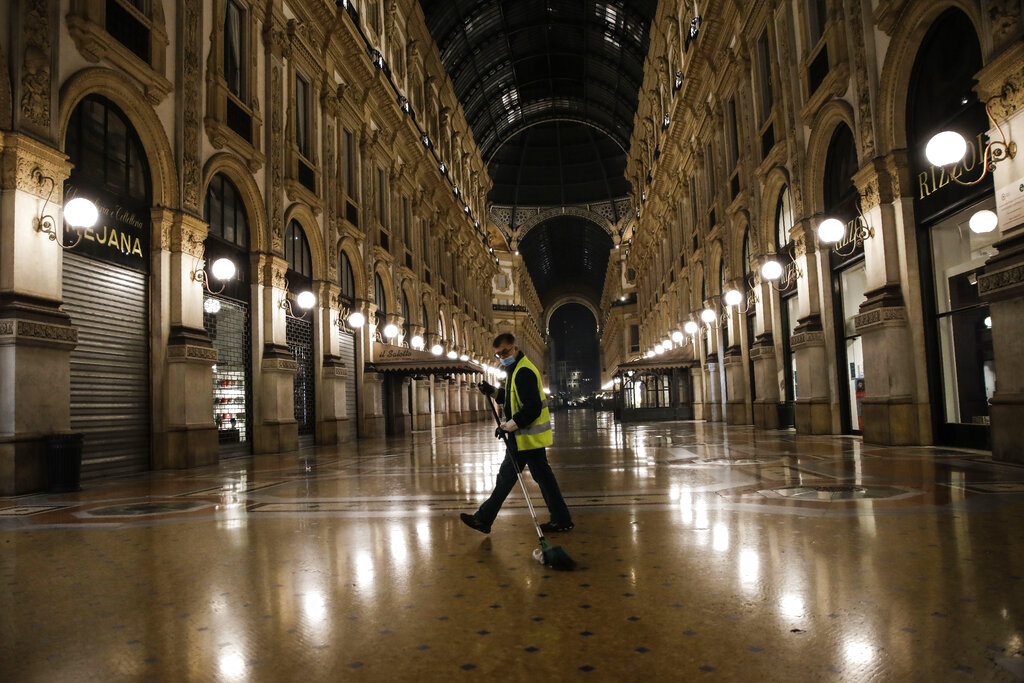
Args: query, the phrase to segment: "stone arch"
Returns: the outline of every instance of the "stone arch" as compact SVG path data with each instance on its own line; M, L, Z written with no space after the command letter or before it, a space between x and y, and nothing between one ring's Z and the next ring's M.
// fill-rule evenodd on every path
M516 227L516 242L521 243L529 231L548 220L563 215L574 216L588 220L601 228L615 241L616 233L614 224L602 215L585 207L573 206L554 207L539 212L520 225Z
M412 278L405 278L402 282L400 288L400 293L405 296L406 301L408 301L408 305L406 324L416 324L414 321L419 317L420 313L419 307L414 304L419 300L416 296L414 284Z
M376 276L380 276L387 300L391 305L387 306L385 313L395 314L397 310L398 304L394 282L388 265L384 260L379 260L374 263L372 275ZM378 307L379 312L379 302L373 301Z
M352 268L355 292L356 299L364 300L368 300L367 288L367 284L363 273L365 272L361 253L359 247L359 243L351 236L344 236L338 241L337 245L336 252L345 252L349 259Z
M730 222L730 231L726 233L729 243L726 251L727 257L726 270L728 279L742 279L744 275L743 260L743 247L744 237L751 226L750 216L746 210L740 210L735 214ZM752 240L756 238L754 231L750 231Z
M701 284L703 284L705 267L703 262L695 262L692 265L688 306L687 314L698 312L703 306L703 302L701 296ZM696 301L697 305L693 306Z
M584 306L593 314L598 332L601 330L601 318L599 309L589 297L576 293L566 293L553 300L546 308L543 317L545 334L550 334L550 320L557 309L567 304L576 303Z
M902 13L889 42L879 81L879 146L878 153L883 155L895 150L907 148L906 114L909 94L909 84L914 64L923 39L937 17L950 8L958 8L968 17L981 44L983 57L987 54L982 38L982 19L977 3L964 0L918 0Z
M803 190L804 202L803 210L807 215L794 217L795 221L808 218L824 211L824 189L822 181L824 177L829 144L836 129L840 124L845 125L850 129L851 133L855 130L853 109L846 101L834 100L822 108L811 125L812 133L808 142L806 160L805 186ZM854 133L854 140L858 139Z
M424 293L419 300L421 312L425 309L427 317L423 322L424 334L431 333L438 333L436 326L436 319L432 319L431 311L435 310L436 306L432 296L428 293Z
M780 166L775 166L767 175L762 186L761 205L761 219L752 234L758 238L756 242L755 254L773 254L775 250L776 215L782 189L791 185L791 181L787 168Z
M100 67L90 67L73 74L62 86L60 91L59 140L60 150L64 151L65 140L72 113L81 100L89 95L101 95L118 106L132 123L145 151L150 172L151 192L153 206L162 206L172 209L179 209L178 181L175 158L162 123L151 105L134 84L128 78L113 70ZM160 241L155 239L153 248Z
M285 210L283 221L282 230L288 226L293 219L301 225L310 248L310 255L312 264L314 281L326 280L327 266L325 251L322 236L319 229L319 225L312 211L306 204L294 203Z
M718 281L719 267L724 257L724 249L721 238L715 238L708 246L705 252L704 269L710 279L706 284L706 289L707 297L712 297L718 294L719 285Z
M229 153L223 152L214 155L207 160L203 173L203 190L204 202L206 189L214 177L219 173L230 179L242 197L249 222L249 252L266 253L269 249L267 238L268 233L264 200L252 174L241 159Z

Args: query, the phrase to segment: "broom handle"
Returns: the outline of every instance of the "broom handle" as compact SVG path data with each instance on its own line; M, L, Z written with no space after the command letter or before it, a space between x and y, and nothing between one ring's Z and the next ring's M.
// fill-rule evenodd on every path
M521 472L508 440L511 435L503 432L502 438L506 446L506 451L512 462L520 485L527 503L531 517L540 540L545 541L544 533L541 529L531 500L522 477ZM492 414L495 419L497 425L500 430L501 422L493 398L488 397L492 410Z

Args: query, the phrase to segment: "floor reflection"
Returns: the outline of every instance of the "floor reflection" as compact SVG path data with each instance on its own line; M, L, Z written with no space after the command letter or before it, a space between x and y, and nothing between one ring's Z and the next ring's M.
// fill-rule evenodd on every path
M1013 681L1024 656L1024 531L1024 475L975 451L867 446L862 441L687 422L622 425L606 413L576 410L555 415L556 443L549 456L575 518L576 530L554 538L580 565L573 573L552 572L531 560L536 539L519 490L513 492L488 537L462 526L456 513L471 510L489 493L504 451L486 422L441 428L408 436L227 461L216 467L86 483L81 492L0 499L0 671L4 680L435 680L464 675L500 679L686 680L713 673L729 680L946 680L960 677ZM536 504L540 490L526 477Z

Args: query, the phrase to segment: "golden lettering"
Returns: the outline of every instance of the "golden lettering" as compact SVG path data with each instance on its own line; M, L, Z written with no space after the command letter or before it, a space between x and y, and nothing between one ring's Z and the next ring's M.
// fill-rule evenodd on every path
M939 183L936 187L936 189L939 189L950 183L950 180L946 173L945 167L940 167L940 179Z
M922 199L931 194L928 183L928 172L927 171L919 173L919 199Z
M136 255L140 258L144 257L143 256L141 249L140 239L136 237L131 251L131 255Z

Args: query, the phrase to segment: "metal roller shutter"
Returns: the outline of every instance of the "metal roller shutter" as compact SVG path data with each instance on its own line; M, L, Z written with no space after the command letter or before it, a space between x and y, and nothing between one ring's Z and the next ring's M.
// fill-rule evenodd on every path
M353 333L341 332L340 337L340 356L347 369L347 376L345 380L346 390L346 414L350 421L351 428L355 436L358 422L357 407L356 352L356 338Z
M313 342L313 327L311 322L304 319L289 316L286 320L286 337L287 343L297 364L297 371L293 381L294 415L298 424L299 444L301 448L315 444L315 424L316 420L315 401Z
M148 470L150 461L150 411L148 315L148 278L146 274L65 252L63 271L63 307L78 330L79 340L70 360L71 393L71 429L84 435L82 477L96 477Z

